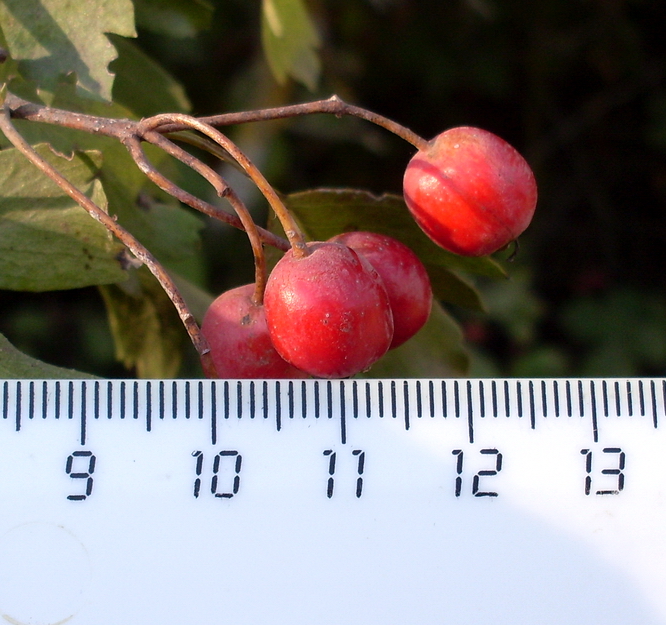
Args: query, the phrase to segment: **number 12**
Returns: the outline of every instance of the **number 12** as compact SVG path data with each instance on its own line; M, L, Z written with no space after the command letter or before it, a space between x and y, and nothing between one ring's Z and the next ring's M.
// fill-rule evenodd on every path
M493 476L498 474L502 468L502 454L496 449L481 449L479 454L495 456L495 464L494 469L479 470L472 478L472 495L476 497L497 497L498 493L494 491L480 490L480 482L482 477ZM463 450L457 449L451 452L457 459L456 465L455 496L459 498L462 492L464 461L464 454Z

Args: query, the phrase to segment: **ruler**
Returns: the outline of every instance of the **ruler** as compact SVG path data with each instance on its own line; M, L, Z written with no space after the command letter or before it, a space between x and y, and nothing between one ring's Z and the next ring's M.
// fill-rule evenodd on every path
M248 380L0 380L0 622L37 625L150 625L154 624L373 625L660 624L666 622L666 379L627 379Z

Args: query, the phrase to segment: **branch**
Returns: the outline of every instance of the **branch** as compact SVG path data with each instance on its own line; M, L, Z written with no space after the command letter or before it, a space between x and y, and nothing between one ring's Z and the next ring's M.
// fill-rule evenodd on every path
M172 124L180 124L198 131L214 141L229 153L251 179L264 196L280 221L291 246L296 256L303 256L308 254L304 237L298 225L276 192L252 161L225 135L208 124L185 114L174 113L157 115L139 122L137 129L137 134L149 140L147 136L154 136L155 131L163 132L163 127Z
M131 135L122 141L138 167L154 184L179 201L206 215L217 219L241 230L245 229L241 221L236 215L228 213L213 205L187 192L164 176L151 164L141 146L141 140L135 135ZM283 251L289 250L289 242L263 228L257 226L258 234L263 242ZM154 143L176 158L178 157L162 144L154 140ZM165 139L168 143L177 148L173 143Z
M144 134L144 139L162 149L188 166L205 178L217 192L218 196L226 198L235 210L250 241L255 263L255 291L252 299L255 304L262 305L266 279L266 265L261 236L258 228L244 203L236 193L226 182L223 177L207 165L157 132L149 131Z
M133 133L137 122L127 119L120 119L108 118L72 112L30 102L8 92L5 99L5 109L11 118L50 124L114 138L120 140L129 134Z
M348 116L356 117L372 123L383 128L396 135L420 150L426 149L430 142L404 126L388 118L366 109L345 102L334 94L328 99L293 105L250 111L223 114L198 118L203 122L215 127L233 125L252 122L276 120L315 114L332 114L337 117ZM184 129L177 126L160 128L161 133Z
M138 167L160 188L185 204L209 216L217 219L233 227L243 230L243 225L236 215L227 212L188 193L163 176L152 166L136 141L138 122L126 119L115 119L76 113L29 102L8 92L4 103L12 118L36 122L46 123L116 139L126 146ZM262 228L258 228L260 236L265 243L284 251L290 248L286 240Z
M47 162L25 141L12 124L9 109L5 107L0 118L0 128L10 142L32 163L52 180L68 195L117 238L141 261L145 264L158 281L173 303L202 361L208 366L213 366L208 344L186 303L180 295L173 281L159 261L136 239L110 216L72 184Z
M388 118L363 108L346 103L334 94L328 99L299 104L252 111L236 112L198 118L202 122L215 127L234 125L253 122L277 120L314 114L332 114L338 117L351 116L368 121L389 131L420 150L426 149L430 142L402 125ZM119 139L134 131L137 123L130 120L112 119L68 112L29 102L8 92L5 104L10 108L13 117L33 121L40 121L112 137ZM171 123L158 128L161 133L167 133L185 130L189 127L181 123Z

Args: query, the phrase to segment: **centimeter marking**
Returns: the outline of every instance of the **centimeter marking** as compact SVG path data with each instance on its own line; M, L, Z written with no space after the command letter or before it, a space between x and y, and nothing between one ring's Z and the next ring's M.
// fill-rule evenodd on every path
M152 430L154 419L209 419L211 443L216 445L218 421L234 418L273 419L276 430L281 431L284 418L339 418L341 443L346 444L348 418L382 418L401 419L408 431L413 418L466 419L469 442L474 443L475 419L513 417L529 419L531 429L536 429L539 418L589 417L594 442L598 442L600 417L650 416L655 430L659 425L659 415L666 415L666 379L629 379L465 380L368 380L308 381L156 380L149 381L35 380L6 380L2 382L2 421L13 420L15 431L21 431L24 419L79 419L79 444L86 445L88 419L143 419L147 432Z

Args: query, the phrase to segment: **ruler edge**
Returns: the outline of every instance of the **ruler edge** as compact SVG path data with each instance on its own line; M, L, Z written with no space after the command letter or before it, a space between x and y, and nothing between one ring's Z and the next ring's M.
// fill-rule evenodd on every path
M159 379L0 379L0 422L13 422L15 431L21 431L23 421L49 418L72 420L79 414L79 438L82 445L86 443L88 421L118 418L132 420L144 418L147 431L151 431L154 421L210 419L211 443L217 444L217 423L234 418L273 419L279 432L285 420L316 418L339 419L341 443L346 444L348 420L373 417L401 419L408 431L414 419L440 418L466 419L469 443L474 443L474 427L477 419L511 417L529 420L531 429L536 429L538 418L590 418L594 443L598 442L600 418L651 417L653 429L659 429L661 418L666 418L666 378L638 377L588 377L584 378L401 378L326 380L247 380Z

